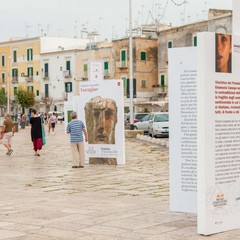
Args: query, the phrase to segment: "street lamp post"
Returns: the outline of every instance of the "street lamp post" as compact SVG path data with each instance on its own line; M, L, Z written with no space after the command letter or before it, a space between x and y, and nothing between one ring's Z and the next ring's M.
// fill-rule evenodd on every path
M133 60L132 55L133 51L132 44L132 0L129 0L129 81L130 99L130 103L129 107L130 111L130 127L132 130L133 126L133 120L134 122L133 113Z
M10 89L11 75L11 68L10 70L11 64L11 57L8 57L9 62L8 77L7 93L7 113L10 113Z

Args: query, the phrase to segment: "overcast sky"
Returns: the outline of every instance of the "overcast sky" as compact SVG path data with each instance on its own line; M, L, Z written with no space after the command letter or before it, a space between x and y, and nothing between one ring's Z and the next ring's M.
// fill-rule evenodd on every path
M100 40L122 37L126 34L126 30L128 26L129 10L129 0L6 0L0 0L0 41L5 41L12 37L33 37L41 35L42 32L50 36L72 37L76 35L80 38L82 29L89 32L98 31ZM133 27L146 23L150 24L156 19L163 23L171 23L175 26L184 23L197 21L202 19L206 19L208 8L232 9L232 0L187 0L187 4L181 5L184 0L132 0ZM82 37L86 36L85 32Z

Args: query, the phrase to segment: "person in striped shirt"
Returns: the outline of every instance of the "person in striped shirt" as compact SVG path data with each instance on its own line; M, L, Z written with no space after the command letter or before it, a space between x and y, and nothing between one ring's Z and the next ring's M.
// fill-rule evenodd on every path
M84 123L80 120L77 119L77 114L74 110L71 114L72 120L68 123L67 128L66 130L69 135L70 133L70 139L72 152L73 158L73 164L72 168L84 168L85 153L84 152L84 142L83 133L84 135L86 143L88 140L88 136Z

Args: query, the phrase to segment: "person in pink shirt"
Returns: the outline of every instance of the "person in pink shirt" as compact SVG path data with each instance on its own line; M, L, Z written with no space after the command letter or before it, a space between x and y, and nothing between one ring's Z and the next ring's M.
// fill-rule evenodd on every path
M55 132L54 132L57 119L56 115L54 112L50 118L51 127L52 131L52 134L55 135Z

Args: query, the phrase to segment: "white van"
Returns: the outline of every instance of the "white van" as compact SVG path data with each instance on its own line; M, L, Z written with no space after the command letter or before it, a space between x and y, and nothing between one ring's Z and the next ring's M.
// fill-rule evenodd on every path
M161 137L165 136L168 137L169 133L169 116L168 112L152 112L149 118L149 135L153 137Z

